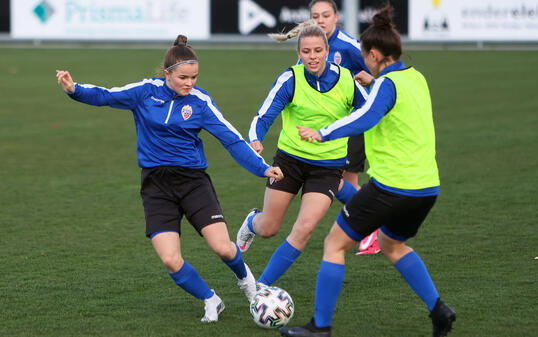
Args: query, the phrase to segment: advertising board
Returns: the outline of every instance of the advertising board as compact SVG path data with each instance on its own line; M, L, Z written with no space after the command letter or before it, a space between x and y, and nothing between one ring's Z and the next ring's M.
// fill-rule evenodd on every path
M538 41L538 0L409 0L409 39L414 40L435 41Z
M208 39L210 34L209 13L210 0L132 0L128 1L120 0L12 0L10 4L11 18L11 38L43 39L111 40L172 40L179 34L185 35L190 39Z

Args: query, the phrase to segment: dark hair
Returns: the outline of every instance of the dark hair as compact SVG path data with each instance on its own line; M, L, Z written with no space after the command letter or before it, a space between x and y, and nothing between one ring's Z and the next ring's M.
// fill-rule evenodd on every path
M402 47L400 35L396 29L392 21L393 13L393 9L389 2L384 7L378 10L378 11L373 17L369 26L360 36L360 42L361 46L364 50L369 52L373 48L378 50L386 57L391 56L394 60L398 61L402 53Z
M161 70L169 67L177 63L182 61L193 60L198 60L197 56L192 47L187 44L187 37L183 35L178 35L172 47L166 52L163 63L163 67Z
M335 13L338 13L338 9L336 4L334 0L312 0L309 5L309 9L311 10L314 5L320 2L324 2L329 3L334 10Z

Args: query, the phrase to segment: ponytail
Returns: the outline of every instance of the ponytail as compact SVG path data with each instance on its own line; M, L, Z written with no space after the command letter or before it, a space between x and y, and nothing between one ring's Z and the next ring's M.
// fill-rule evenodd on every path
M268 34L269 37L274 40L279 42L283 42L291 39L295 37L305 28L310 26L317 25L315 21L313 19L309 19L311 20L305 21L297 25L287 33L276 33Z

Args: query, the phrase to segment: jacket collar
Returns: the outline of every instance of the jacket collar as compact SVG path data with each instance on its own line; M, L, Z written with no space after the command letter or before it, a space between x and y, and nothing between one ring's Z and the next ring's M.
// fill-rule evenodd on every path
M405 68L405 66L403 62L401 61L399 61L386 67L380 72L379 76L380 76L384 75L392 71L401 70Z

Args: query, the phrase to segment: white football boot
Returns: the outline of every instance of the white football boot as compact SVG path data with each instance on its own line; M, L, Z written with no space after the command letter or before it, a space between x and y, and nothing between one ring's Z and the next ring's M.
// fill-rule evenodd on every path
M237 234L236 243L242 253L246 252L249 248L252 243L254 238L256 234L248 228L248 219L255 214L262 211L254 207L247 215L242 225Z
M255 295L257 290L256 287L256 281L254 277L247 264L245 264L245 269L246 267L247 274L244 278L240 279L238 277L238 285L240 289L244 291L245 295L250 303L253 299Z
M214 292L213 296L209 298L204 300L205 306L204 305L205 315L201 318L201 322L214 322L218 321L218 317L221 312L225 309L224 303L218 295Z

